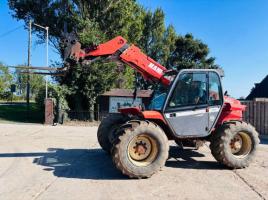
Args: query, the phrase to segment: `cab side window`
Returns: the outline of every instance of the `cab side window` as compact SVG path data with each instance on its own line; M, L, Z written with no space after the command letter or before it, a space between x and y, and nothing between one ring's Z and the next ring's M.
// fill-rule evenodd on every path
M206 87L207 82L206 73L200 73L202 72L198 73L184 73L180 75L179 79L176 84L176 86L169 101L168 106L169 108L185 106L198 105L207 104L207 85Z
M221 87L220 80L219 76L214 72L209 72L209 104L210 106L217 105L221 105L222 103L222 91Z

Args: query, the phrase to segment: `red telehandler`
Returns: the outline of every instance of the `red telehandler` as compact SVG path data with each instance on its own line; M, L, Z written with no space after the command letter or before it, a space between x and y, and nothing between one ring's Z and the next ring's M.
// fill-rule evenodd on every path
M246 109L239 101L223 94L222 89L221 78L223 74L220 70L208 69L187 69L178 71L174 70L168 70L154 60L143 53L139 48L134 45L129 45L123 37L119 36L105 43L91 46L87 48L81 49L81 45L77 40L70 37L65 40L65 60L67 63L78 62L89 64L98 58L103 57L125 63L141 74L143 78L156 84L157 86L152 96L151 104L147 110L141 107L120 108L117 114L113 114L102 120L97 133L99 143L103 150L111 154L115 166L124 174L132 178L145 178L150 177L164 166L168 158L169 148L168 140L174 140L178 144L200 143L209 140L211 152L215 159L222 164L230 168L242 168L247 167L254 157L259 140L258 135L254 127L247 123L242 121L242 112Z

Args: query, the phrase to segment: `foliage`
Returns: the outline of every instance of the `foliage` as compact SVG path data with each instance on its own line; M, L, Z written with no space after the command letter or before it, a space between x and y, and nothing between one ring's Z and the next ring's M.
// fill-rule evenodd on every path
M197 39L194 38L192 34L187 34L184 36L179 36L176 38L175 45L175 49L170 56L168 62L169 60L168 65L171 67L176 67L179 71L180 69L199 68L218 68L218 66L214 63L215 59L215 58L207 56L209 55L209 50L208 46L201 41Z
M0 93L7 92L5 91L10 91L10 86L12 83L12 76L9 72L8 68L6 67L1 63L0 64Z
M48 87L48 98L53 98L55 103L60 103L61 107L60 109L64 110L68 110L69 108L67 103L65 99L67 98L65 96L67 92L65 87L61 87L57 85L53 85L49 84ZM42 110L44 109L45 95L45 87L40 88L40 89L35 97L35 101L39 109Z
M157 10L153 13L149 11L146 15L144 19L144 26L143 37L141 41L142 47L145 49L146 53L156 60L159 61L161 60L162 49L163 45L163 38L165 30L164 19L164 14L162 10L160 9L155 9Z
M48 98L52 98L54 103L54 113L55 119L59 119L59 121L63 114L64 115L66 119L67 116L67 112L69 109L68 103L67 103L66 99L66 95L68 92L69 91L65 89L67 88L63 86L54 85L50 84L48 86ZM35 98L35 101L37 106L40 110L44 111L45 95L45 87L42 87L38 92L38 93Z
M145 52L147 54L152 58L164 66L167 66L167 62L170 54L175 48L175 44L176 34L174 27L170 25L165 29L165 18L164 14L162 10L158 8L154 12L148 11L145 16L143 20L144 25L143 34L140 41L139 40L139 45ZM152 85L143 79L138 75L137 79L138 87L143 89L147 89L152 87Z
M9 91L0 91L0 100L9 101L11 101L12 97L12 93Z
M9 0L9 6L12 11L13 18L24 20L26 24L31 20L38 24L49 27L49 31L50 41L59 52L63 55L63 49L59 46L63 35L62 34L65 27L69 32L76 30L79 34L82 30L87 36L92 30L94 33L94 29L88 29L92 27L99 29L98 35L91 34L94 38L89 42L98 43L98 40L102 42L104 40L99 40L97 36L105 40L110 39L118 35L121 35L131 42L136 43L142 35L143 24L142 23L144 11L134 0L102 0L98 1L76 0L61 1L49 0L44 1L28 0L21 1L19 0ZM45 40L45 33L37 27L33 26L33 30L44 43ZM86 23L86 27L82 26Z
M30 88L30 98L34 98L36 94L37 94L40 89L41 88L45 86L45 80L43 75L34 74L30 74L29 76ZM22 96L26 98L27 84L28 75L26 74L22 74L20 69L16 69L15 81L18 86L18 89L21 91L22 95ZM24 66L22 65L17 65L20 66Z
M161 62L165 65L163 66L169 67L168 62L170 56L175 50L175 44L177 37L174 27L171 25L169 25L165 31L163 39L163 50L162 59L163 61Z
M127 89L133 89L133 84L135 80L135 76L134 73L135 73L133 69L129 67L126 67L123 75L123 79L125 77L127 77L124 82L124 88Z
M98 95L110 89L117 78L116 66L114 63L104 64L101 62L97 62L87 66L83 66L79 64L76 67L69 70L67 76L61 80L65 86L69 88L69 93L67 94L67 98L69 105L72 110L84 110L84 108L88 108L89 111L91 111L92 118L93 120L94 106ZM71 79L66 79L66 77L75 77Z

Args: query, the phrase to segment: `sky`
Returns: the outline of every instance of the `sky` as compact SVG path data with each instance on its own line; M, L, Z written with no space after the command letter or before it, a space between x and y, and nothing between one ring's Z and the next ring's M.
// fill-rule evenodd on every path
M268 17L267 13L268 9L268 0L138 0L145 8L153 10L159 7L163 9L166 17L165 21L166 25L171 24L175 27L177 33L183 35L187 33L192 33L194 37L201 40L209 46L210 50L210 56L216 57L216 63L220 65L225 71L225 76L223 79L224 90L227 90L230 95L238 98L242 96L246 97L249 93L254 84L260 82L268 73ZM6 0L0 0L0 61L7 65L14 65L27 63L27 41L28 37L27 32L23 27L19 28L15 31L3 36L4 33L17 27L24 25L23 21L17 21L13 19L9 10ZM46 62L45 51L45 45L33 45L31 58L33 66L44 66ZM55 52L51 46L49 52L49 57L50 61L54 61L59 60L59 56ZM36 41L36 36L32 41Z

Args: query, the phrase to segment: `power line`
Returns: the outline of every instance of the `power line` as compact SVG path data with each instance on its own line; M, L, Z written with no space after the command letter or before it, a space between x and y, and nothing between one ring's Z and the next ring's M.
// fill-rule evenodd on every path
M24 26L22 25L19 26L4 33L0 35L0 38L4 37L12 33L13 32L14 32L20 28Z

